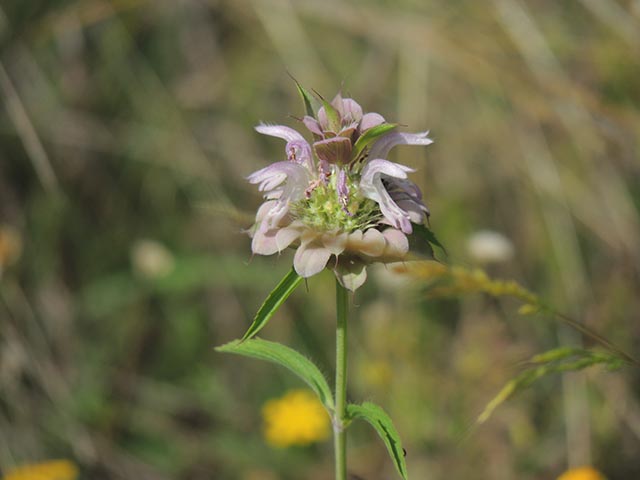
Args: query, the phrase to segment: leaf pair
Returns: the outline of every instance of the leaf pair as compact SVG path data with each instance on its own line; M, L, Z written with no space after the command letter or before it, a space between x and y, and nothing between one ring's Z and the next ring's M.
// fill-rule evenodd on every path
M220 352L231 353L267 361L287 368L307 384L316 394L331 416L334 415L335 404L332 392L324 376L315 364L295 350L279 343L253 338L268 322L277 310L301 282L302 278L292 269L269 295L258 311L251 325L241 340L236 340L216 348ZM404 480L408 478L404 453L399 436L390 418L380 407L368 401L360 405L352 404L347 405L347 422L357 419L365 420L370 423L383 441L398 472Z
M331 415L334 411L334 400L330 389L322 373L312 362L296 351L281 344L260 339L251 339L244 341L234 341L216 348L217 351L237 354L268 361L287 368L299 377L314 391ZM390 418L381 407L369 402L360 405L354 404L347 405L347 412L348 420L362 419L371 424L383 441L396 468L401 477L406 480L408 477L404 453L399 436Z

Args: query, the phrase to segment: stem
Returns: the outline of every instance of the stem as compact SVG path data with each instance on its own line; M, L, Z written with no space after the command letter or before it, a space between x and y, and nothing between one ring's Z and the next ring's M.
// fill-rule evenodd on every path
M348 305L348 292L336 279L337 330L336 328L336 363L335 394L336 398L334 420L333 418L336 480L346 480L346 434L345 430L346 410L347 368L347 327Z

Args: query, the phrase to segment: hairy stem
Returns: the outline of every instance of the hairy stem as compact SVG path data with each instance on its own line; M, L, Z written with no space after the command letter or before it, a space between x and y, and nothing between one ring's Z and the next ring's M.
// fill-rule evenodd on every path
M348 292L336 279L337 330L336 328L336 346L335 411L333 420L336 480L346 480L346 434L345 430L346 414L347 365L347 328L348 306Z

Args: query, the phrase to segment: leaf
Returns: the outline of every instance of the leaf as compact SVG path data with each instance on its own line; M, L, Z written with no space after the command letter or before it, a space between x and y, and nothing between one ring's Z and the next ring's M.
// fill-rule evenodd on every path
M315 113L313 107L314 99L312 95L305 89L300 84L297 80L293 79L296 84L297 89L302 99L305 109L306 115L310 116L315 118Z
M404 480L408 480L408 475L405 458L405 453L398 434L393 424L391 419L382 408L377 405L370 402L364 402L362 405L352 404L347 405L347 414L350 420L360 418L371 424L385 444L390 456L394 462L397 471Z
M331 391L327 383L325 378L318 368L308 359L298 352L281 344L260 339L250 339L245 341L236 340L221 346L216 347L216 351L236 354L268 361L282 366L290 370L305 382L318 396L320 400L330 412L334 407L334 403Z
M432 247L435 246L439 248L447 256L447 252L444 246L442 245L433 232L433 231L423 224L413 224L413 233L418 239L422 240L427 243ZM431 248L432 254L434 250Z
M329 128L337 134L341 129L341 118L339 113L329 102L324 99L321 99L329 125Z
M357 159L359 155L363 152L366 147L379 137L383 135L396 128L398 124L388 123L384 123L369 129L361 136L356 140L352 154L352 158Z
M481 424L487 421L495 410L499 406L514 395L522 391L531 385L537 380L550 374L571 371L578 371L596 365L602 365L611 370L619 369L625 363L625 359L613 353L570 347L561 347L534 356L528 362L534 365L527 369L508 382L488 404L476 420L476 424Z
M241 341L245 341L256 335L268 322L282 304L290 295L301 282L302 278L292 268L269 295L261 306L255 316L252 324L242 338Z

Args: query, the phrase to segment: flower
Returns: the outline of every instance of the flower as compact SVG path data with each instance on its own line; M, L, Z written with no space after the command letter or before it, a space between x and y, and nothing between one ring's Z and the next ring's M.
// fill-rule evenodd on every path
M489 230L481 230L472 234L467 241L467 250L470 255L476 262L484 264L505 262L511 259L514 254L514 247L511 241L501 233Z
M324 407L313 393L308 390L301 389L290 391L280 398L268 401L264 406L262 411L264 420L264 435L267 442L276 447L285 447L297 445L302 446L327 439L330 433L330 419Z
M78 475L78 469L73 463L67 460L54 460L51 461L35 464L21 466L8 471L2 478L2 480L75 480Z
M584 467L574 468L567 471L559 476L557 480L606 480L606 478L598 471L591 467L586 466Z
M295 246L294 267L298 274L306 278L318 273L329 265L343 286L354 291L366 281L366 265L373 262L392 262L404 259L410 246L407 237L413 230L412 224L425 224L429 213L418 187L407 178L412 169L385 159L392 147L400 144L425 145L432 143L426 133L397 133L395 124L388 123L377 113L364 113L359 103L338 94L331 103L325 101L314 116L306 115L301 121L315 140L310 144L298 131L286 126L261 124L255 129L260 133L286 140L286 160L276 162L249 175L247 180L263 191L265 201L258 210L254 226L250 230L253 253L263 255L279 253L290 246Z

